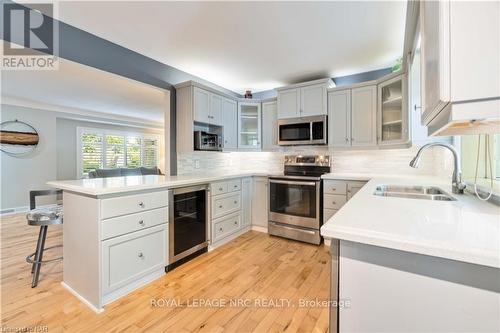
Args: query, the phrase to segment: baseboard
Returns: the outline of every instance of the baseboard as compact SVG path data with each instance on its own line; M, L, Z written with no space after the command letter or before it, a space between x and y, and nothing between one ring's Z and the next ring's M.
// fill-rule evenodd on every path
M98 308L96 307L86 299L69 286L63 281L61 284L63 287L83 303L96 313L99 314L103 312L104 310L104 308Z
M331 239L327 238L324 238L324 245L330 247L331 243Z
M252 225L251 228L251 230L264 233L268 233L268 229L269 228L260 226Z
M133 291L146 285L157 279L162 278L165 274L165 269L163 266L161 269L153 271L153 272L146 275L141 278L122 287L108 293L102 296L102 301L103 305L106 305L126 295L127 295Z

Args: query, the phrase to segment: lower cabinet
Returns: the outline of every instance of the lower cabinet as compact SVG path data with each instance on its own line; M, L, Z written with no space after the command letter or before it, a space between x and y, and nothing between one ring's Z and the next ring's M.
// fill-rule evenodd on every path
M269 197L268 188L268 177L254 177L253 181L252 210L252 225L267 228L268 222L268 195Z
M165 267L167 249L167 244L166 225L164 224L110 239L102 242L102 287L103 295L125 286L147 275Z
M213 220L212 224L213 226L213 238L214 242L219 241L225 237L237 231L241 228L241 216L240 212L237 212L218 219Z
M362 181L338 180L325 179L323 185L323 223L325 223L349 200L368 182Z

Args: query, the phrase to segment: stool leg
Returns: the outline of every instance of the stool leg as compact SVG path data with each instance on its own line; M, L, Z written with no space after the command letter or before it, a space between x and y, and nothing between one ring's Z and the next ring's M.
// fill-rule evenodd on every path
M45 243L47 231L48 226L41 226L41 240L39 237L39 240L37 244L37 248L35 258L35 270L33 275L32 284L32 288L36 287L38 282L40 269L41 267L41 262L43 258L44 245Z
M42 237L43 233L43 226L41 226L39 232L38 240L37 243L37 247L34 258L38 257L37 256L38 250L38 244L42 243L41 242ZM32 265L31 274L33 274L35 270L36 266L36 265L34 262Z

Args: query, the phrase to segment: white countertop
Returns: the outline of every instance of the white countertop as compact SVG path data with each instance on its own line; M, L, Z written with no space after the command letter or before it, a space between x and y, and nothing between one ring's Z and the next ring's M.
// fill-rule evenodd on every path
M197 184L208 183L220 180L242 177L253 176L267 176L271 174L267 172L255 172L243 171L241 172L212 172L204 174L196 174L173 176L161 176L155 175L102 178L54 181L50 181L46 184L51 187L73 192L97 197L105 195L122 194L127 192L186 186Z
M451 193L451 184L436 178L413 176L352 175L350 176L330 174L323 177L327 179L371 180L331 218L321 228L322 236L422 254L493 267L500 268L500 207L481 201L471 194L457 195ZM404 185L430 185L437 186L451 194L458 201L434 201L430 200L373 196L376 186L383 184Z

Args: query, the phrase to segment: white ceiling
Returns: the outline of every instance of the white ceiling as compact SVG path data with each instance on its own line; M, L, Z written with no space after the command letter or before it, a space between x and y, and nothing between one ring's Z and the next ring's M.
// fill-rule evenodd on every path
M149 85L90 67L66 60L60 59L58 70L36 71L1 71L1 92L2 102L23 105L30 105L36 107L44 107L54 110L91 115L105 115L116 116L125 121L138 121L163 122L165 106L165 91Z
M347 75L392 66L397 58L402 55L406 1L346 1L324 2L157 2L102 2L71 2L59 2L59 18L65 22L167 64L239 93L249 88L256 92L307 79Z

